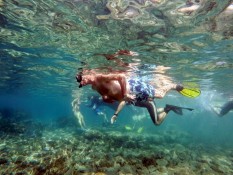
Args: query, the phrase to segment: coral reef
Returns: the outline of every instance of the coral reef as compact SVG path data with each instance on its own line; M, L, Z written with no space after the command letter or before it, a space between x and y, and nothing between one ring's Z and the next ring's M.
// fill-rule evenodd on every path
M8 134L13 135L18 135L22 134L26 136L32 136L37 137L35 136L41 135L42 129L43 131L43 126L38 122L34 122L30 115L26 112L21 110L17 110L9 108L3 108L1 109L0 110L0 134L4 135Z
M1 136L0 153L0 174L48 174L52 175L67 174L121 174L141 174L145 175L158 174L224 174L233 174L232 163L232 157L233 153L231 149L211 147L206 148L202 145L189 142L184 144L179 134L176 137L176 132L165 132L151 135L145 134L138 134L126 133L119 131L104 131L99 128L95 129L90 129L83 132L72 127L68 127L59 129L49 128L44 130L42 136L24 138L26 137L12 135L7 137ZM172 134L175 136L170 136L171 140L167 136ZM188 134L185 139L188 139Z

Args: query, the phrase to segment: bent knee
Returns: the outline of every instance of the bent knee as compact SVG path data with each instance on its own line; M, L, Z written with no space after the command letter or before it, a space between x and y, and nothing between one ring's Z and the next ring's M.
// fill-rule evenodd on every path
M155 122L154 123L155 126L158 126L162 123L157 121Z
M154 96L156 97L155 98L161 99L165 96L163 96L159 94Z
M156 97L154 98L157 98L162 99L165 95L165 93L161 91L157 91L154 96Z

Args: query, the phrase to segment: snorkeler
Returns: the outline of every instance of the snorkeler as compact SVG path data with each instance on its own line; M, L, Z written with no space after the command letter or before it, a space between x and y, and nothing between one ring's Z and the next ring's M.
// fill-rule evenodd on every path
M80 101L79 97L75 99L72 101L72 103L73 111L75 116L78 121L78 122L82 129L86 128L85 127L85 123L84 118L81 112L80 111Z
M232 110L233 110L233 100L231 101L230 101L224 104L219 111L215 108L212 108L213 111L220 117L221 117L225 115Z
M114 101L118 101L119 105L116 111L111 120L112 124L116 119L118 114L125 105L127 103L129 103L139 107L146 107L154 124L158 125L162 123L169 111L174 111L185 109L194 110L190 108L185 108L168 105L164 108L157 110L154 102L154 98L163 98L168 91L172 90L181 91L184 89L182 85L173 84L167 85L160 89L156 89L151 85L146 83L139 80L131 79L122 73L111 73L107 75L102 73L97 73L92 70L90 71L86 70L76 75L76 80L80 83L79 88L87 85L91 85L93 89L97 91L102 97L103 101L110 103L113 103Z
M104 102L112 103L118 100L119 104L115 113L110 120L112 124L116 119L118 114L126 104L132 104L139 107L143 107L147 109L154 124L157 125L161 124L164 119L169 111L173 111L178 114L182 115L182 109L194 110L190 108L184 108L170 105L166 105L165 108L161 108L157 109L155 104L153 100L156 98L163 98L167 92L171 90L175 90L187 97L196 97L200 95L200 91L196 89L191 89L185 88L181 85L175 84L169 79L169 77L163 75L164 73L170 67L158 66L155 69L156 72L161 74L156 74L156 80L153 76L153 82L148 83L143 79L134 73L129 71L121 72L114 72L112 69L110 74L106 74L100 73L94 70L84 70L76 75L76 80L80 83L79 88L88 84L92 85L92 89L96 90L101 95ZM108 60L116 62L119 66L124 67L131 68L135 68L134 64L128 63L124 63L120 58L116 57L121 55L132 56L136 56L140 55L136 52L126 50L119 50L114 54L95 54L104 56ZM141 67L140 63L136 65L136 66Z
M87 106L91 108L92 108L92 110L97 114L95 115L102 116L104 120L104 123L108 123L110 121L108 121L106 113L102 110L101 106L106 106L107 104L108 103L104 103L102 99L101 98L101 97L94 95L92 97L91 95L88 99L90 102L89 106L88 104ZM108 106L110 106L109 104Z

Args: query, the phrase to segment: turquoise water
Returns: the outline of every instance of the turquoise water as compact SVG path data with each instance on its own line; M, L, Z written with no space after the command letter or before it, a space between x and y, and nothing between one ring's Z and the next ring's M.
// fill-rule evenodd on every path
M184 0L171 1L163 0L59 0L52 1L48 0L28 1L20 0L0 0L0 123L0 174L8 173L41 174L89 174L93 173L114 174L233 174L233 127L232 111L220 118L211 110L211 106L218 108L233 99L232 90L233 76L232 72L233 64L232 58L233 54L233 15L232 2L228 0L194 0L189 3ZM169 92L164 99L156 100L157 106L162 107L166 104L170 104L194 108L194 112L184 111L183 117L171 112L160 126L154 126L145 109L129 106L125 107L114 125L106 124L102 116L97 114L93 108L89 106L88 96L99 95L89 87L79 89L75 77L80 69L123 70L125 69L97 54L112 54L120 49L126 49L137 52L138 56L123 56L122 61L129 63L138 63L142 65L149 65L151 68L141 66L142 76L146 78L157 74L167 76L174 82L198 86L202 92L199 97L192 99L182 96L176 92ZM109 121L114 112L110 105L100 107ZM75 112L82 112L86 125L84 131L78 123ZM163 66L171 68L163 73L154 71L155 66ZM78 110L72 106L72 100L79 98ZM188 8L196 8L195 11L183 12ZM125 71L134 71L129 68Z

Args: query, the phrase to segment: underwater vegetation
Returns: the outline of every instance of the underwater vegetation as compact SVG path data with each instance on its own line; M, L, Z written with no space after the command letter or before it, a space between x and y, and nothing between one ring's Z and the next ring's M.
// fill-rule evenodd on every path
M232 132L225 132L224 128L232 128L232 121L227 119L229 115L218 120L204 109L209 102L215 102L214 97L222 96L224 103L228 98L232 100L232 69L233 7L232 0L106 0L38 0L34 1L12 0L0 0L0 29L1 33L0 54L1 95L13 94L13 99L8 108L0 108L0 175L118 175L158 175L162 174L171 175L233 175L233 147L226 144L232 142ZM90 92L85 90L74 91L79 88L75 82L75 75L81 68L103 68L107 70L113 68L119 68L98 55L104 53L109 54L115 52L119 49L128 49L139 52L140 56L133 59L122 57L128 63L138 63L155 66L171 66L170 76L178 82L193 82L199 84L203 92L212 92L203 96L202 100L193 103L197 104L203 101L193 115L178 119L177 123L182 125L183 120L191 122L184 126L191 129L199 138L198 142L192 135L175 128L164 129L164 124L152 132L142 125L140 115L131 116L138 122L137 127L116 125L115 126L89 127L85 130L80 128L74 116L65 116L62 110L70 107L70 96L80 99L77 103L77 111L85 110L86 95ZM34 116L25 111L13 109L15 104L24 102L24 97L17 102L18 94L25 94L33 97L39 96L47 108L42 112ZM34 98L24 105L26 110L30 106L42 111L42 107L38 105L33 105ZM46 99L47 96L52 97L57 101L62 101L61 105ZM37 121L41 118L48 118L53 121L46 123ZM85 119L97 117L85 112ZM53 106L56 119L50 119ZM146 74L153 74L154 69L146 70ZM218 141L216 145L211 142ZM5 105L5 99L1 100ZM188 101L187 106L192 103ZM196 129L201 125L200 130Z
M34 122L30 115L26 112L21 110L17 110L10 108L3 108L1 109L0 110L0 135L4 135L8 134L17 136L22 134L26 136L36 136L40 135L44 128L43 125L38 122Z
M18 121L18 127L14 128L12 122L16 120L8 109L1 110L1 115L7 115L11 119L4 119L5 124L5 128L1 127L0 160L0 174L16 174L14 175L31 174L35 175L44 174L54 175L85 174L96 174L100 175L117 174L141 174L145 175L160 174L182 174L186 175L195 174L233 174L233 150L214 146L210 148L204 146L200 143L196 143L192 140L191 136L185 133L177 131L162 131L151 134L132 132L129 131L129 126L116 128L96 128L85 130L81 130L70 124L69 119L59 120L54 125L44 126L34 122L33 127L28 125L24 120ZM30 127L39 134L26 134ZM6 121L8 121L10 126L15 130L6 130ZM22 117L25 115L14 112L15 116ZM3 120L1 116L1 124Z

